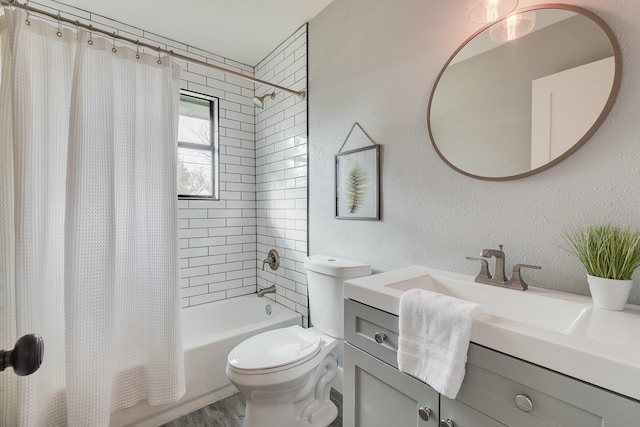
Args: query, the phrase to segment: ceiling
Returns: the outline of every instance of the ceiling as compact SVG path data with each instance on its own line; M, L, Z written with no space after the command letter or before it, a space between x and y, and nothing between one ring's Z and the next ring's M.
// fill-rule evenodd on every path
M61 0L57 2L76 7L167 38L199 48L250 66L255 66L283 41L305 23L309 21L327 6L332 0L141 0Z

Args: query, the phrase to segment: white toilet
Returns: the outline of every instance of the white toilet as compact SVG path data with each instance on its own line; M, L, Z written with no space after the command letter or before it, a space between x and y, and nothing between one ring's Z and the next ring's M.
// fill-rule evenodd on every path
M371 274L370 265L319 255L306 257L304 264L307 272L310 318L313 327L305 329L297 325L265 332L254 336L242 342L229 353L226 374L230 381L242 392L246 399L244 427L326 427L337 417L337 408L329 399L330 388L337 371L337 361L334 350L343 338L343 281Z

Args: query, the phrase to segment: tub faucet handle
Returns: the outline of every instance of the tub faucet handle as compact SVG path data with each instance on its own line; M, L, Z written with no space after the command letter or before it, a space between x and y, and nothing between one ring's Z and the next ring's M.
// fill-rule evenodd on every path
M280 262L280 258L278 253L275 249L271 249L268 253L267 259L263 260L262 270L265 270L265 265L268 264L272 270L277 270L279 266Z

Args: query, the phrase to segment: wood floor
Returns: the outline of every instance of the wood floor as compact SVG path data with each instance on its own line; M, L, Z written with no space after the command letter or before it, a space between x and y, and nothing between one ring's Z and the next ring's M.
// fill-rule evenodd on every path
M196 411L178 418L161 426L162 427L242 427L244 418L245 401L244 397L240 393L236 393L230 396ZM342 396L332 388L331 393L331 399L336 405L338 409L338 418L328 427L342 427ZM278 427L265 425L264 427Z

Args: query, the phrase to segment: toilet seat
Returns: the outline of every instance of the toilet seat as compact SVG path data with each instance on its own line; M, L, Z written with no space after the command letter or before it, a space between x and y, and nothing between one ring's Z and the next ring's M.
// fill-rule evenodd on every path
M303 363L312 358L319 352L324 341L320 335L296 325L264 332L249 338L238 345L229 353L227 361L230 369L239 373L248 374L263 374L288 369Z

